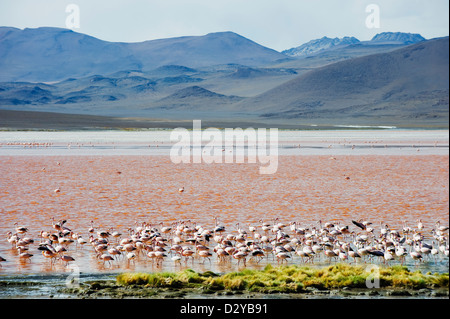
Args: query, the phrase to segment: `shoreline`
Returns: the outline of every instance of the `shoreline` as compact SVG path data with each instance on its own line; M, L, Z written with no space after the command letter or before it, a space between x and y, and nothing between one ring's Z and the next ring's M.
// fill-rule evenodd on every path
M106 115L63 113L40 111L0 109L0 131L75 131L80 130L84 131L101 130L135 131L153 129L173 129L179 127L192 129L192 120L173 118L125 117ZM341 123L330 123L319 119L315 121L300 121L266 120L256 117L218 118L209 117L201 121L204 127L232 128L243 127L253 127L286 129L303 130L361 130L365 129L386 130L396 130L400 129L415 130L449 130L448 122L431 122L422 124L412 123L408 121L403 122L375 121L364 119L355 124L353 119L351 124Z

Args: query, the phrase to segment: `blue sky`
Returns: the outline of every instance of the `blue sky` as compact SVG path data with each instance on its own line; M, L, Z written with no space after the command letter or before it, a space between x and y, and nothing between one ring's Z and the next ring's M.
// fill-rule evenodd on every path
M394 31L420 33L426 38L447 36L449 27L449 0L261 0L76 0L0 0L0 25L22 28L28 27L33 28L43 26L66 27L66 7L70 4L76 4L80 11L80 28L74 31L88 34L107 41L135 42L163 38L191 35L203 35L211 32L232 31L240 34L258 43L279 51L300 45L311 40L325 36L332 37L354 36L361 40L368 40L379 32ZM370 4L376 4L380 10L380 28L368 28L365 23L368 15L365 8Z

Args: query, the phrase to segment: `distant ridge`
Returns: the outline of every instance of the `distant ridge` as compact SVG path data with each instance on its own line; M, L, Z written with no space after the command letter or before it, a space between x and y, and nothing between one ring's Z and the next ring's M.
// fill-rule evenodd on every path
M333 38L323 37L319 39L312 40L307 43L281 52L291 57L304 57L339 48L343 48L348 46L357 44L372 45L390 44L391 45L409 45L427 40L419 34L415 34L399 32L384 32L376 35L369 41L361 41L354 37Z
M180 90L164 98L157 102L153 103L151 108L168 109L188 109L203 110L207 111L211 109L213 105L216 110L227 105L241 101L243 98L236 96L229 96L216 93L199 86L191 86Z
M223 32L211 33L204 36L190 36L174 38L153 40L136 43L107 42L93 37L66 29L46 27L31 29L27 28L23 30L9 27L0 27L0 81L39 81L43 82L58 81L68 78L76 78L99 74L108 74L124 70L146 71L167 65L176 65L193 68L232 63L254 66L259 66L279 60L286 59L286 56L276 51L258 44L242 36L232 32Z
M304 120L324 120L332 122L353 121L357 119L360 123L364 121L396 122L433 122L448 123L449 109L449 37L439 39L424 41L387 53L376 54L348 60L315 69L258 96L238 103L235 107L241 112L253 112L272 119L276 118Z
M412 44L420 42L427 40L419 34L406 33L398 32L384 32L378 34L373 37L371 41L374 42L397 42L405 44Z
M338 47L346 46L352 44L358 43L360 42L357 38L353 37L334 38L322 37L324 38L309 41L309 42L302 45L298 47L283 51L281 52L287 55L293 57L297 57L306 56L317 53L322 51L327 50Z

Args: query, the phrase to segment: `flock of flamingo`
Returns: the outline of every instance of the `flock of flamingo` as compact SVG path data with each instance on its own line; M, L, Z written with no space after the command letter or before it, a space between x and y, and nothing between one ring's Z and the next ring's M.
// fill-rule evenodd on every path
M196 260L203 264L215 257L218 264L232 263L233 258L239 266L246 266L248 262L260 263L264 259L285 263L292 262L311 264L318 262L375 262L389 264L395 262L403 264L406 258L412 258L415 264L424 261L448 260L449 251L448 226L442 226L439 221L435 222L433 229L426 229L420 219L415 227L404 226L399 231L382 222L379 228L367 221L355 220L345 226L335 223L318 221L316 225L305 227L299 227L297 221L285 224L276 219L269 222L262 221L257 225L243 227L238 223L230 230L219 224L217 218L214 218L214 227L207 228L188 220L181 220L167 225L136 222L122 234L112 228L98 230L91 221L91 227L86 230L86 237L67 227L67 220L52 221L52 231L40 231L39 238L31 238L29 229L16 223L13 231L8 232L7 239L13 250L17 250L17 257L23 261L31 262L35 254L40 253L53 265L58 262L68 265L77 260L71 256L71 251L89 249L105 267L110 267L115 263L133 263L144 258L150 260L154 266L162 267L163 262L170 260L178 265L188 265ZM0 255L0 264L7 261Z

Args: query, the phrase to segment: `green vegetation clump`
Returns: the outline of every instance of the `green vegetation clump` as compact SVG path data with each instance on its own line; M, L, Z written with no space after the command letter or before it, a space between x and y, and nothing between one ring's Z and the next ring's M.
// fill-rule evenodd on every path
M262 270L255 270L245 269L241 271L218 275L212 272L198 273L190 269L175 273L164 272L160 273L124 273L117 276L117 284L124 286L131 285L137 285L156 288L200 288L210 291L243 291L263 293L300 293L309 287L319 289L367 288L366 282L375 278L379 280L380 288L404 288L411 289L434 288L449 288L449 274L429 273L423 274L419 271L412 272L403 266L381 267L375 270L361 266L354 266L346 264L335 264L323 268L301 267L295 265L274 267L269 265Z

